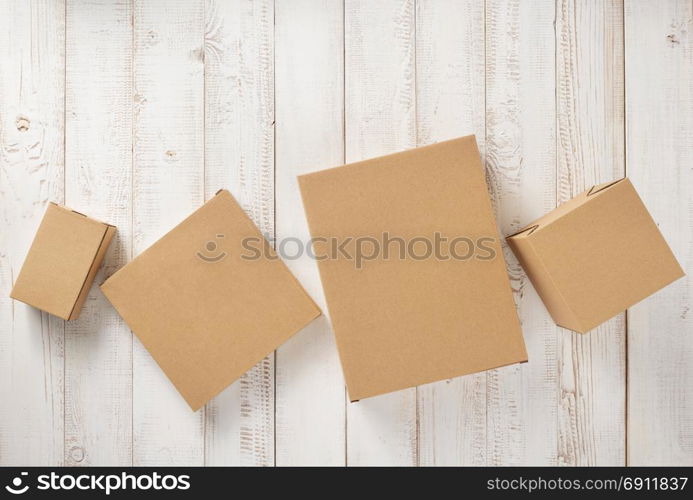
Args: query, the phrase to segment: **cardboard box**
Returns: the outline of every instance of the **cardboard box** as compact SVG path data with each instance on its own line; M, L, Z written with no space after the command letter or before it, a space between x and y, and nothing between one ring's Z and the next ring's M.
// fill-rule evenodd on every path
M528 360L512 296L484 174L474 136L470 136L387 156L300 176L299 182L321 276L351 401L396 390ZM367 259L359 248L372 239L380 239L380 254ZM448 240L438 251L428 252L427 240L434 249L437 235ZM351 255L333 252L340 247Z
M198 409L321 313L319 309L266 242L259 231L227 190L221 190L213 198L137 257L109 278L101 287L104 293L194 411ZM246 245L257 250L262 245L263 252L245 250Z
M570 200L511 236L507 240L556 323L561 326L583 334L684 275L683 271L629 180L623 179L618 181L595 186Z
M116 230L114 226L92 219L80 213L54 203L50 203L43 218L23 266L11 292L11 297L66 320L78 319L83 304L108 247Z

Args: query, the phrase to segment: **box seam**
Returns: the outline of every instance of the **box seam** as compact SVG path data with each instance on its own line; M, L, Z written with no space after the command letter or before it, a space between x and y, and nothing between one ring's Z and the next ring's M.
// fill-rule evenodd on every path
M539 228L540 224L532 224L528 226L527 226L520 230L507 236L506 239L507 239L519 236L519 235L528 236L530 235ZM526 234L522 234L526 232L528 233Z
M108 224L104 230L101 239L92 259L92 261L85 274L83 280L82 284L78 293L74 299L72 307L67 319L72 319L75 312L75 308L78 302L80 297L84 291L86 285L87 279L93 268L96 262L96 259L104 243L105 238L108 233Z
M91 223L94 223L111 227L117 227L101 220L96 219L78 211L61 204L51 201L48 203L61 210L71 213L76 214L82 217Z
M606 184L601 187L600 188L595 190L599 185L600 184L596 184L591 187L588 191L586 195L588 197L595 195L601 192L610 188L626 179L626 177L622 178L617 180Z

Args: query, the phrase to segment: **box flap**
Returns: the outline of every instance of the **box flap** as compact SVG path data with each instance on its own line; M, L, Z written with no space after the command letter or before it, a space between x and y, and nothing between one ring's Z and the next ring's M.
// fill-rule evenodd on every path
M560 205L540 218L535 220L518 231L505 237L507 238L524 237L528 236L534 232L543 228L586 203L592 196L604 191L613 186L623 181L625 179L621 179L611 182L595 185Z
M625 178L606 183L595 185L590 188L587 192L587 197L592 196L609 188L625 180Z
M52 201L48 204L70 212L83 217L95 223L110 227L115 228L116 226L100 220L96 219L76 210L69 208Z
M524 228L519 231L508 236L505 238L513 238L523 236L528 236L532 234L539 226L538 224L534 224Z

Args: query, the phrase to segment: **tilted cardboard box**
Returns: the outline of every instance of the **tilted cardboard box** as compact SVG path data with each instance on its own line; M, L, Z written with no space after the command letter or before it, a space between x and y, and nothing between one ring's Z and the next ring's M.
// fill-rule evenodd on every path
M116 230L114 226L92 219L80 213L54 203L50 203L43 218L23 266L11 292L11 297L66 320L77 319L88 294L92 283Z
M579 195L507 238L508 242L539 294L555 322L560 326L583 333L590 330L684 275L681 268L628 178L614 182L595 186Z
M315 252L342 363L349 395L352 401L396 390L528 360L505 266L482 165L474 137L470 136L387 156L300 176L299 181ZM446 238L437 255L428 252L428 244L434 245L437 239ZM379 254L372 251L374 239L382 242ZM368 257L359 254L359 245L367 249ZM344 250L335 255L334 248Z
M285 265L265 242L260 232L227 190L221 190L214 197L132 261L109 278L101 287L104 293L194 411L198 409L321 313Z

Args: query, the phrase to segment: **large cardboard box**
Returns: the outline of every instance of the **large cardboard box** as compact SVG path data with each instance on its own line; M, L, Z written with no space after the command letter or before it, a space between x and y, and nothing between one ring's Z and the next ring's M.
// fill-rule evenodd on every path
M539 294L554 320L559 326L584 333L685 275L630 181L626 178L615 182L595 186L579 195L507 238L508 242Z
M54 203L50 203L43 218L22 268L11 292L11 297L66 320L77 319L95 276L116 230L114 226L90 218L80 213Z
M505 266L484 174L474 136L470 136L408 151L300 176L300 187L349 394L352 401L392 391L528 360Z
M105 282L101 289L194 411L198 409L313 319L320 315L320 310L265 241L259 231L227 190L221 190L209 201Z

